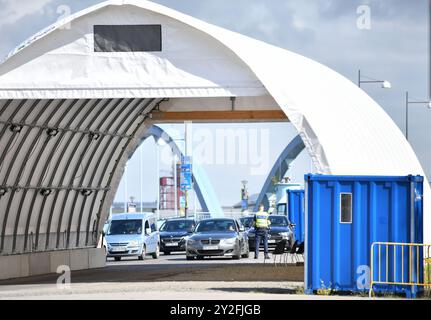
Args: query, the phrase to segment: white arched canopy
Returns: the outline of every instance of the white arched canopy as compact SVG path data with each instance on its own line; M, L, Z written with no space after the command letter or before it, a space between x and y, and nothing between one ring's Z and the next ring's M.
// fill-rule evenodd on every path
M206 23L157 4L146 1L106 1L76 14L49 27L22 44L0 66L0 249L2 253L89 246L93 245L119 184L125 163L150 125L149 121L194 118L196 113L207 120L227 118L248 120L269 119L285 120L280 111L285 114L296 128L319 173L359 175L393 175L424 174L416 155L396 125L377 103L349 80L323 65L299 55ZM430 229L429 201L431 194L428 183L425 187L425 229ZM425 241L431 241L426 231Z

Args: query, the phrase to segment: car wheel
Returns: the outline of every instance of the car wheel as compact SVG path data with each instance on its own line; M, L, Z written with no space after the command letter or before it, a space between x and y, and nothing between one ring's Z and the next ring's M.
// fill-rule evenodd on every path
M287 245L287 250L290 251L291 251L292 247L293 247L293 243L292 240L289 240L288 244Z
M189 260L194 260L194 257L192 256L186 256L186 259Z
M203 260L204 258L204 256L197 256L196 258L199 260Z
M144 260L146 256L146 247L144 244L143 247L141 255L139 256L138 257L139 260Z
M156 252L152 253L153 260L154 259L158 259L160 255L160 245L158 244L157 243Z
M246 248L246 252L242 255L242 258L249 258L249 254L250 250L247 244Z
M121 257L114 257L115 262L116 261L120 261L121 259Z
M241 247L239 247L238 251L238 255L234 255L231 257L235 260L240 260L241 258Z

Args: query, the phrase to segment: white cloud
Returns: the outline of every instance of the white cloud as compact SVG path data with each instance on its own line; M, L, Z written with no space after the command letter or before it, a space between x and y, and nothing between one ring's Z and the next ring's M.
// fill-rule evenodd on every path
M312 30L316 25L319 20L318 10L320 3L314 2L286 2L283 9L290 13L291 25L293 27L299 31L307 30Z
M247 26L254 25L256 29L263 33L266 37L272 37L277 29L278 29L278 25L275 21L274 17L266 4L259 3L255 3L249 5L247 12Z
M35 14L43 14L43 8L54 0L25 0L21 1L9 0L0 0L0 27L4 25L11 24L15 23L25 16L29 16Z

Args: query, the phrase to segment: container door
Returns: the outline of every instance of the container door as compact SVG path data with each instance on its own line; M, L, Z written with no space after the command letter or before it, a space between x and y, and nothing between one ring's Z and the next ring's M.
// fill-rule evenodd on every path
M290 222L295 224L294 230L295 238L300 243L304 242L305 237L304 214L304 190L288 190L288 207L287 214Z

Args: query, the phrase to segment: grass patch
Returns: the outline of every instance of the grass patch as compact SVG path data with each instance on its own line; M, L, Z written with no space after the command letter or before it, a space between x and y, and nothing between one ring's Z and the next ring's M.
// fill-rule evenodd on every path
M424 283L427 284L431 284L431 258L429 258L425 260L424 274L425 273L424 279ZM424 289L424 296L428 298L430 298L431 296L431 286L426 286Z
M424 272L425 270L425 283L431 283L431 258L426 260L425 265Z

